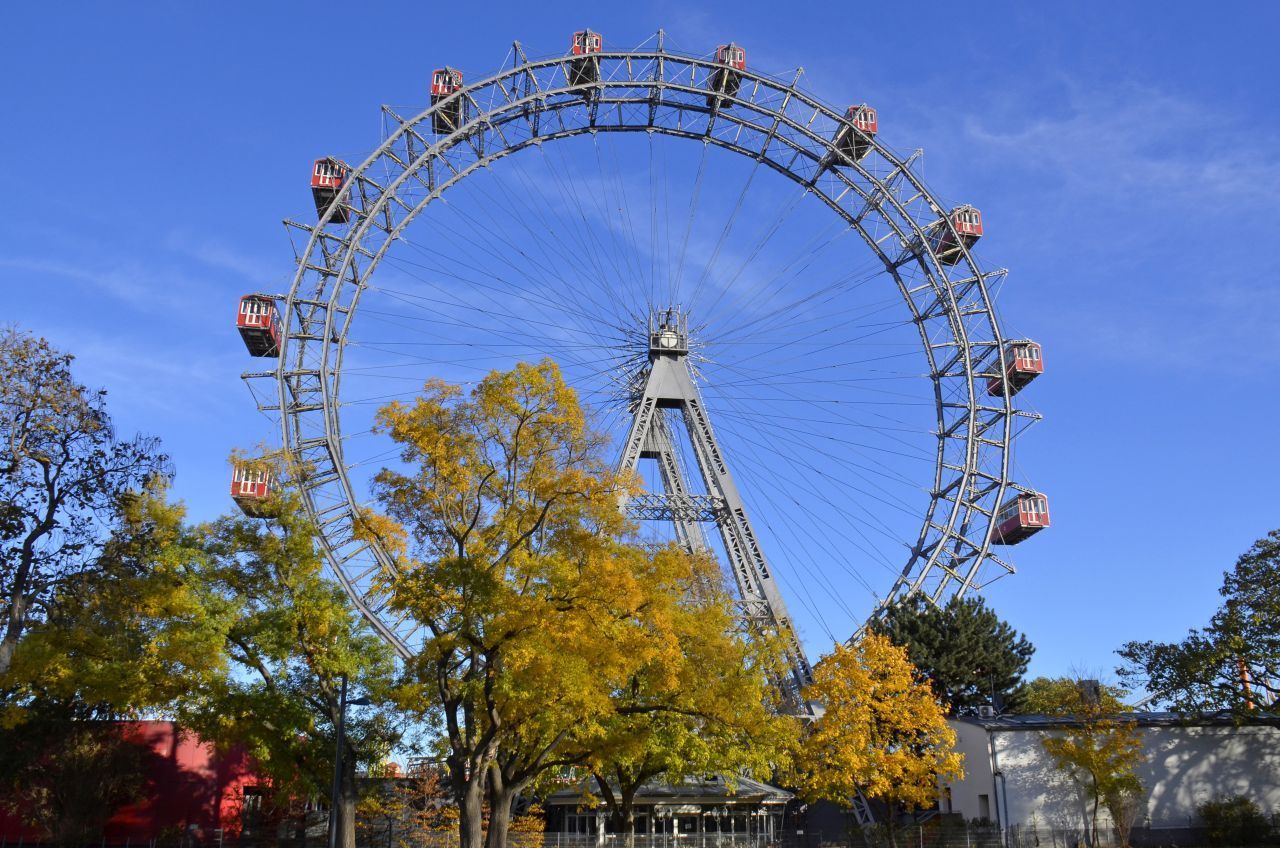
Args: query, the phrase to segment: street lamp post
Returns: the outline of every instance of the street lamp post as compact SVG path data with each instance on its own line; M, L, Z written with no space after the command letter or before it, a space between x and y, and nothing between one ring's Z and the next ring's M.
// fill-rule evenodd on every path
M329 831L328 848L337 848L338 835L342 822L340 806L341 783L343 767L343 757L345 746L345 726L346 710L348 706L368 706L373 702L365 696L348 702L347 695L348 679L345 673L341 677L338 717L336 727L335 757L329 816Z

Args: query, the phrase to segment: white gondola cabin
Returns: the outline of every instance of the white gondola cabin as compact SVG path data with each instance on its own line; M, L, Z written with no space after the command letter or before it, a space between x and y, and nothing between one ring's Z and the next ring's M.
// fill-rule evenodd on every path
M1007 391L1010 396L1015 395L1044 371L1041 345L1028 340L1006 342L1000 365L1000 373L988 379L988 395L1001 396Z
M708 94L706 99L708 107L724 109L732 108L732 101L715 95L719 94L735 97L738 93L741 84L742 72L745 68L745 49L731 43L718 46L715 55L715 67L708 79L708 89L713 94Z
M997 513L992 533L992 543L1005 545L1017 543L1051 525L1046 496L1038 493L1021 493L1007 500Z
M350 174L350 168L346 163L332 157L326 157L315 160L311 177L311 187L318 218L322 218L331 205L344 194L345 185ZM335 207L331 221L339 223L349 222L349 209L340 202Z
M446 135L455 131L464 123L465 111L465 102L462 96L453 96L463 88L463 75L459 70L446 67L434 71L432 75L430 97L432 106L436 108L432 117L433 131L439 135Z
M264 295L246 295L240 299L237 317L237 328L250 354L257 357L278 357L281 328L279 315L272 298Z
M963 249L972 248L983 235L983 225L980 211L970 204L954 208L948 217L953 227L947 227L945 221L941 220L932 225L931 246L939 261L948 265L954 265L963 257ZM952 229L956 232L953 236Z
M273 513L272 500L274 484L273 475L269 466L260 463L248 462L237 462L234 466L231 487L231 496L245 515L252 517L268 517Z
M876 110L865 103L848 107L845 116L846 123L841 125L836 134L834 141L835 148L855 161L862 159L871 148L873 140L878 130L878 120Z
M573 33L571 51L573 58L568 69L569 84L572 86L593 84L599 81L599 59L597 55L602 51L602 35L588 29Z

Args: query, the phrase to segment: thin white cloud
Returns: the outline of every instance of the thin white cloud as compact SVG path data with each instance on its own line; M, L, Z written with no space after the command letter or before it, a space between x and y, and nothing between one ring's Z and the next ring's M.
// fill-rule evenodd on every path
M999 114L969 114L963 123L965 135L977 144L974 148L1029 170L1050 170L1060 177L1066 188L1092 194L1142 192L1158 203L1173 199L1223 205L1266 203L1271 206L1280 191L1280 160L1273 154L1280 140L1261 136L1243 121L1210 105L1133 83L1089 87L1069 85L1065 111L1052 115L1036 115L1029 104L1020 104L1019 112L1033 117L1011 122L1006 109Z
M182 305L184 301L183 292L190 280L170 274L161 274L131 262L101 264L29 257L0 258L0 268L27 274L61 277L99 290L134 307L149 311L159 311Z
M277 287L287 283L291 268L287 262L266 261L240 252L218 241L203 237L197 238L187 233L174 231L165 240L165 247L171 251L195 260L214 269L229 271L243 278L247 282L262 286L277 283Z

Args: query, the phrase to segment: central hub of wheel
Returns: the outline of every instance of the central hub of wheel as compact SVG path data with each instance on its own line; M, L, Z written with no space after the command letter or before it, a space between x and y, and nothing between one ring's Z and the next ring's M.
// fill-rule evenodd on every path
M650 313L648 321L649 352L651 359L659 355L683 355L689 353L688 320L687 313L675 307L656 310Z

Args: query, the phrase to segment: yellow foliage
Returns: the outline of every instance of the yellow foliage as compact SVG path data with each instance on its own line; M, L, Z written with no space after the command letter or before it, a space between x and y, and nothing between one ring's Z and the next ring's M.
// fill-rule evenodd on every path
M556 365L549 360L490 374L469 392L432 380L412 403L393 403L378 411L377 426L401 446L402 469L384 469L375 477L375 495L385 515L363 514L361 523L399 562L386 587L394 606L425 626L426 638L410 667L416 681L402 690L402 704L436 722L464 820L470 820L466 799L484 788L476 775L488 775L487 801L497 810L545 772L562 764L581 763L607 749L614 758L640 756L656 732L680 738L679 762L705 764L717 748L692 730L715 725L737 727L736 742L775 727L762 707L767 695L760 667L751 665L752 647L739 635L714 562L674 548L629 543L630 527L618 507L619 497L636 486L633 476L616 474L604 459L605 440L593 430ZM656 714L673 719L665 725L645 721Z
M814 684L805 692L808 699L823 704L826 712L810 726L797 754L794 776L802 795L812 800L847 801L855 792L914 808L930 807L937 797L939 780L956 780L962 776L962 756L954 750L956 736L946 722L944 710L908 659L905 651L881 635L867 634L853 646L839 645L814 668Z

